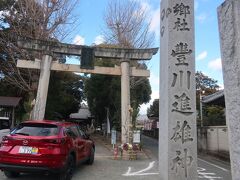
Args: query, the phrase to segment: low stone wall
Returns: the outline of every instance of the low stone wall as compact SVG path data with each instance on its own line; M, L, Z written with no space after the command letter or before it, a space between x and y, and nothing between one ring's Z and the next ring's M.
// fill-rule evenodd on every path
M198 151L200 152L218 155L228 159L229 158L229 154L228 135L228 130L226 126L208 126L206 127L198 127L197 133L198 137Z

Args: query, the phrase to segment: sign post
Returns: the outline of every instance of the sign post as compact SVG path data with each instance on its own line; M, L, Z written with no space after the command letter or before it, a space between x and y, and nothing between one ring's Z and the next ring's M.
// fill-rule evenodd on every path
M113 145L113 149L116 143L116 130L112 130L111 133L111 144Z
M161 38L160 40L161 44L160 54L161 58L160 65L160 99L159 136L159 158L160 180L198 180L197 169L197 145L196 122L196 101L195 74L195 54L194 31L194 0L161 0L161 12L160 16L161 24L160 32Z
M114 145L116 145L116 130L112 130L111 133L111 143L113 146L114 159L117 159L118 153L118 147Z
M135 130L133 133L133 143L140 144L141 140L140 134L140 130Z

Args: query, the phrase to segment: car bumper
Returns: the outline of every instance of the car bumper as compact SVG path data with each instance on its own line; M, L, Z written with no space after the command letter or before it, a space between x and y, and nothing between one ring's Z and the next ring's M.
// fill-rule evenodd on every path
M63 169L64 165L65 167L66 157L64 156L59 155L57 156L51 156L47 158L35 157L20 157L14 156L16 157L8 156L0 156L0 169L12 170L21 172L22 171L26 172L25 171L29 172L33 171L57 171Z
M17 172L40 172L53 173L57 173L62 171L64 169L62 168L50 168L46 167L30 166L21 165L5 164L0 164L0 168L1 170L5 170Z

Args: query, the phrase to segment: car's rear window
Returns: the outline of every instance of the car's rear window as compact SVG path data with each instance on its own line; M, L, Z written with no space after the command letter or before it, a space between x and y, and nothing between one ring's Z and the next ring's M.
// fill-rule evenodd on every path
M58 126L50 124L37 124L23 123L19 125L10 133L12 134L16 134L30 136L50 136L57 135L59 131L59 130Z

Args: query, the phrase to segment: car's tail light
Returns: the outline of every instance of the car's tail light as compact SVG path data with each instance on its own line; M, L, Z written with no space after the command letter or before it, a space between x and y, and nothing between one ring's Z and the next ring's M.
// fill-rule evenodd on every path
M7 136L3 136L2 138L2 142L9 142L7 141L14 139L11 137Z
M5 142L9 139L8 138L7 136L3 136L2 138L2 142Z
M59 138L55 139L43 139L42 142L53 144L64 144L65 143L65 139L63 138Z
M3 136L2 139L1 145L5 145L10 143L10 141L14 138L7 136Z

